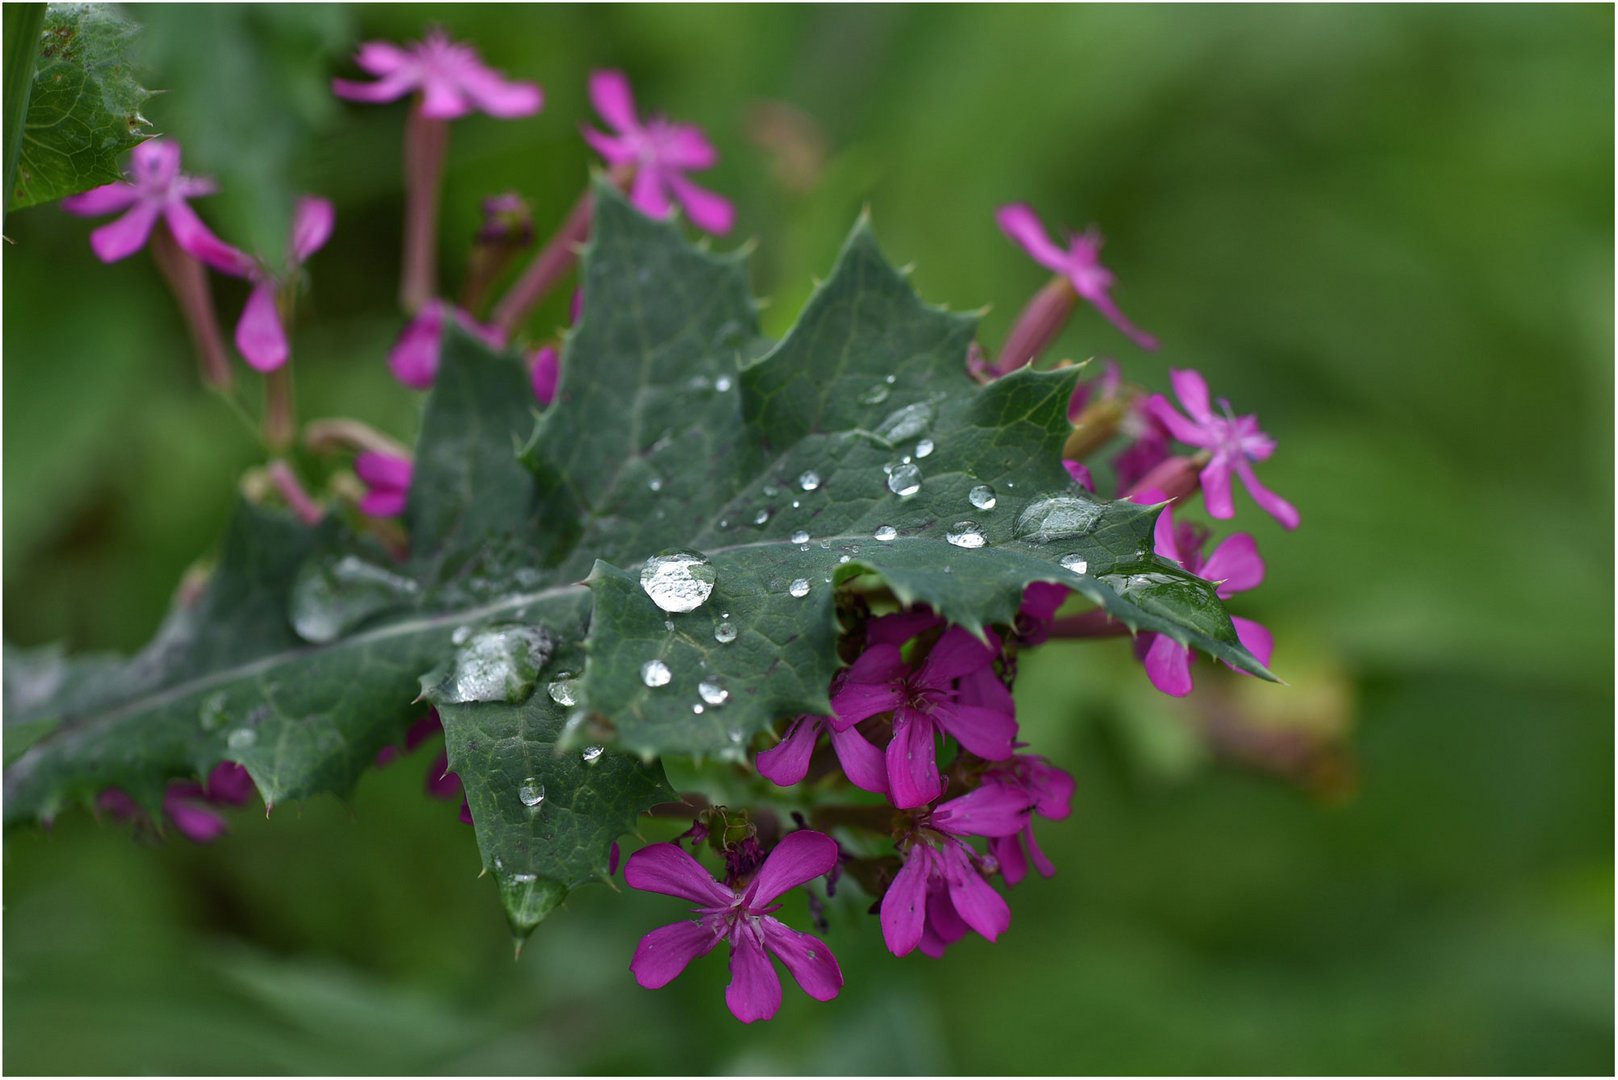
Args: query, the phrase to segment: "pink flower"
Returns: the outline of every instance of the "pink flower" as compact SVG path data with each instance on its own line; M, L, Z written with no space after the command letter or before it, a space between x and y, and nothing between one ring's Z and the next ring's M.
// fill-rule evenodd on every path
M93 230L90 237L92 249L103 262L112 263L133 254L146 244L155 223L161 217L180 248L198 257L212 245L223 246L189 207L187 199L214 194L218 188L211 180L190 177L180 173L180 145L171 139L155 138L139 144L132 150L130 180L111 183L62 200L63 210L86 217L125 211L116 221Z
M1070 592L1065 586L1048 582L1034 582L1027 587L1017 614L1017 636L1025 646L1040 645L1048 639L1050 626L1057 612L1066 601Z
M1069 816L1075 783L1071 775L1038 755L1017 754L1009 761L993 767L984 775L984 784L1001 786L1032 802L1033 813L1050 820L1062 820ZM1015 885L1025 877L1030 858L1043 877L1051 877L1056 870L1036 843L1031 815L1020 833L990 838L988 845L989 851L996 859L1007 884Z
M361 44L354 61L378 82L361 83L335 78L332 83L333 93L349 100L374 103L392 102L415 90L421 93L421 115L432 119L453 120L477 109L499 118L517 118L537 113L543 105L543 91L536 83L508 81L483 63L471 45L451 42L441 30L430 30L423 41L402 47L380 41Z
M559 379L559 354L555 346L547 344L536 351L531 359L531 384L536 399L543 405L550 405L554 400Z
M1189 572L1217 584L1216 593L1222 600L1260 585L1266 570L1251 534L1235 534L1222 541L1205 559L1201 552L1208 539L1207 529L1188 523L1175 527L1171 507L1164 508L1155 525L1155 552L1178 563ZM1147 632L1136 636L1135 647L1155 688L1176 698L1187 695L1193 687L1190 671L1191 651L1166 635ZM1266 628L1252 620L1231 616L1240 643L1267 666L1273 651L1273 637ZM1161 492L1149 491L1135 497L1135 501L1148 505L1160 501Z
M672 843L652 844L632 854L624 868L624 880L634 888L694 901L698 921L674 923L643 936L629 967L640 986L656 990L674 980L691 961L711 951L722 940L729 943L731 979L725 997L732 1014L745 1023L773 1018L781 1003L781 984L769 956L779 958L809 997L823 1002L837 997L844 979L834 956L820 939L791 929L773 917L781 895L831 871L838 863L838 845L829 836L808 830L788 834L765 859L749 882L718 883L694 858Z
M611 166L634 166L635 173L629 201L648 216L663 217L670 212L671 198L679 202L695 226L718 235L727 232L733 224L734 212L728 200L689 181L684 173L712 168L719 155L699 128L654 117L643 124L638 118L628 80L621 71L606 70L592 73L589 93L595 109L617 135L607 135L585 127L583 135Z
M1071 459L1064 459L1062 464L1074 482L1087 491L1094 494L1095 490L1094 479L1088 466L1079 461Z
M1132 440L1112 461L1117 480L1117 495L1122 498L1154 469L1170 457L1171 441L1167 429L1158 421L1149 407L1149 398L1131 403L1122 420L1119 429Z
M801 782L807 774L813 752L823 731L829 733L833 749L849 781L862 790L883 794L889 793L883 752L873 745L852 724L840 727L834 718L804 714L793 718L779 744L771 749L759 752L756 759L758 772L779 786L790 786Z
M1078 295L1087 301L1135 343L1144 349L1155 350L1159 344L1155 338L1133 326L1116 307L1110 296L1115 276L1098 261L1103 239L1093 227L1082 234L1071 234L1065 251L1054 244L1031 208L1024 204L1014 204L999 208L997 220L1006 235L1021 246L1041 265L1067 278Z
M985 785L917 816L904 843L904 863L880 901L880 920L886 945L894 955L903 956L920 946L925 954L936 957L970 928L992 942L1009 927L1010 911L1004 899L984 879L984 872L991 869L960 837L999 837L1012 836L1025 828L1031 808L1031 798L1013 786Z
M1209 515L1223 520L1234 516L1230 474L1236 473L1258 504L1289 529L1297 527L1300 516L1290 503L1263 487L1255 476L1251 463L1269 458L1275 447L1275 442L1257 427L1256 415L1234 416L1227 401L1221 400L1226 416L1215 416L1210 409L1208 387L1202 376L1195 371L1170 369L1174 391L1190 417L1183 416L1161 395L1154 395L1147 404L1151 412L1178 441L1210 451L1213 455L1199 476Z
M211 808L218 806L234 807L245 804L255 789L246 768L231 762L221 762L210 773L205 782L175 781L167 787L162 804L163 814L181 834L199 844L212 842L227 831L226 820ZM107 789L97 798L99 808L120 820L145 821L145 814L134 800L118 789Z
M372 517L388 517L400 515L405 508L414 465L410 458L372 451L365 451L356 456L354 467L355 473L368 489L358 506L361 512Z
M432 386L437 374L446 318L454 317L462 327L490 346L497 348L504 344L502 336L493 328L479 324L458 308L443 300L433 300L426 304L403 330L389 353L388 364L395 378L413 389L426 389Z
M832 694L833 727L848 728L879 713L893 712L893 734L885 753L890 797L896 807L909 809L935 800L943 790L936 759L936 737L942 733L955 737L966 750L990 761L1010 757L1016 730L1014 715L1002 707L966 703L954 684L981 671L993 664L994 651L960 627L951 627L932 648L918 670L909 667L895 644L873 643L848 670L841 686Z
M274 371L283 365L290 354L290 347L277 302L284 280L327 242L334 228L335 215L332 203L322 198L307 196L299 199L294 211L290 253L294 266L280 274L241 251L215 239L198 247L192 254L222 273L249 280L253 287L234 331L237 348L250 365L262 372Z

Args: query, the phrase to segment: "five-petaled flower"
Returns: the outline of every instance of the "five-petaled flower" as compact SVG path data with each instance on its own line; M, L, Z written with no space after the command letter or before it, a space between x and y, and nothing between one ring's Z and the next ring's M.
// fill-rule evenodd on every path
M1032 802L1032 813L1019 833L989 838L988 847L1008 885L1017 885L1027 874L1027 863L1031 860L1044 878L1052 876L1056 869L1036 843L1031 816L1035 815L1051 820L1062 820L1069 816L1075 785L1072 775L1052 764L1042 756L1018 753L1009 761L994 765L984 775L984 784L1004 787Z
M1227 401L1221 400L1226 416L1215 415L1210 407L1208 386L1196 370L1170 370L1174 391L1190 418L1181 414L1161 395L1154 395L1146 405L1154 417L1179 441L1211 452L1211 458L1199 473L1204 501L1210 515L1223 520L1234 516L1231 475L1234 471L1257 503L1287 528L1296 528L1300 515L1289 502L1262 486L1254 474L1251 462L1265 460L1274 452L1275 442L1258 428L1256 415L1235 416Z
M616 134L609 135L584 127L584 137L610 165L632 167L635 171L629 199L634 206L651 217L667 216L672 199L679 202L695 226L718 235L729 231L735 216L730 201L689 181L684 173L712 168L719 155L699 128L654 117L642 123L637 115L629 82L622 72L609 70L591 74L590 97L595 109Z
M1099 252L1104 240L1095 228L1071 235L1065 251L1052 241L1032 209L1024 204L1011 204L997 211L997 219L1003 231L1041 265L1067 278L1076 293L1090 304L1140 347L1149 350L1157 349L1158 341L1129 322L1112 301L1110 292L1115 280L1112 272L1100 264Z
M130 180L110 183L62 200L62 209L85 217L125 211L117 220L92 230L90 244L98 258L109 263L123 259L144 247L160 216L179 247L200 259L204 252L223 246L189 206L187 199L214 194L217 189L212 180L187 176L180 172L181 147L172 139L156 138L138 144L131 153Z
M1217 595L1223 600L1261 584L1266 569L1251 534L1236 534L1229 536L1204 557L1202 551L1210 535L1204 527L1191 523L1175 524L1171 507L1164 508L1155 525L1155 553L1179 564L1189 572L1215 583ZM1164 634L1142 633L1135 639L1135 647L1155 688L1172 696L1185 696L1192 688L1190 665L1192 657L1189 648ZM1273 652L1273 637L1263 625L1248 619L1230 616L1239 640L1261 663L1267 665ZM1162 492L1148 491L1135 497L1135 501L1148 505L1162 500Z
M483 63L472 46L450 41L441 30L429 30L424 40L404 47L384 42L362 43L355 57L356 64L379 80L369 84L334 78L332 92L349 100L374 103L394 101L413 91L421 92L421 115L433 119L451 120L477 110L499 118L518 118L538 113L544 101L541 87L531 82L509 81Z
M990 886L983 876L992 866L965 843L962 837L1009 837L1021 832L1028 823L1032 799L1017 787L987 783L971 792L914 816L910 832L901 842L904 862L880 902L880 921L885 942L892 954L902 957L918 947L935 958L970 928L992 942L1010 926L1010 909L1003 897Z
M847 728L880 713L893 713L893 734L886 751L889 794L894 805L902 809L919 806L935 800L943 790L937 764L935 739L941 732L954 737L967 751L992 761L1010 757L1016 730L1015 718L1006 708L965 702L955 683L991 666L996 652L961 627L951 627L939 639L917 669L906 663L897 645L881 642L871 645L848 670L831 697L836 724Z
M825 834L807 830L789 834L772 850L749 881L718 882L691 856L673 843L652 844L632 854L624 868L624 879L633 888L691 900L700 919L668 925L643 936L629 968L639 984L648 989L661 988L679 975L690 962L726 940L730 947L731 980L725 995L730 1011L745 1024L774 1017L781 1003L781 984L769 956L779 959L809 996L823 1002L837 997L844 980L835 957L821 940L790 928L773 917L781 895L831 871L838 861L838 844Z

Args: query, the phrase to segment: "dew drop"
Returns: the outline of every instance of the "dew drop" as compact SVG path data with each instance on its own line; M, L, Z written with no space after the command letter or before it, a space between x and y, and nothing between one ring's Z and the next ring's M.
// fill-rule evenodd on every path
M694 715L700 715L704 713L705 709L701 703L696 703L692 705L692 711Z
M981 484L972 488L968 496L970 504L979 510L988 510L996 507L997 499L994 489L988 485Z
M641 587L659 608L666 612L690 612L703 604L712 593L718 575L706 557L694 551L677 551L647 558L640 575Z
M599 760L604 752L604 747L599 745L593 745L584 748L581 754L582 761L586 764L593 764Z
M779 486L773 483L766 483L761 489L763 494L768 498L773 498L779 495L781 490Z
M665 686L671 681L672 673L668 666L662 660L654 659L644 663L641 668L641 677L643 682L647 687L654 688Z
M733 383L730 375L721 375L715 381L714 386L715 390L721 393L728 392L732 387Z
M890 391L889 386L882 384L878 384L869 388L860 395L859 400L862 404L874 405L885 401L889 395Z
M654 477L648 481L648 489L654 493L661 491L665 482L660 478Z
M851 556L843 553L838 560L839 564L845 564L851 561Z
M1094 526L1101 513L1100 505L1092 501L1072 496L1056 496L1041 499L1029 505L1018 518L1015 532L1019 538L1042 542L1073 538L1082 535Z
M577 704L578 696L578 682L570 672L560 672L555 680L550 683L547 689L549 695L556 703L565 707L571 707Z
M545 788L543 783L535 777L529 777L524 780L519 788L518 795L519 799L524 806L531 808L538 807L543 801L545 797Z
M471 627L467 626L460 626L455 629L451 636L451 643L457 645L461 645L465 643L471 634Z
M788 591L790 595L796 598L801 598L807 596L810 590L810 584L806 578L797 578L792 581L788 587Z
M739 744L743 742L744 738L744 734L740 728L733 728L728 733L728 737L731 742L735 744Z
M889 542L897 538L897 530L890 525L882 525L877 528L874 534L875 539L882 542Z
M1063 568L1075 574L1085 574L1088 570L1087 559L1076 553L1063 556L1059 561Z
M714 632L715 640L723 645L735 641L737 634L736 626L728 621L722 621L716 625Z
M755 515L753 521L755 525L761 526L767 523L771 515L771 509L767 507L759 510Z
M793 532L790 537L790 541L795 544L805 544L810 540L810 535L807 530L800 529Z
M888 415L876 428L874 432L878 437L891 444L912 438L921 434L933 420L933 406L926 402L917 402L898 409Z
M729 698L729 691L715 680L705 679L699 683L698 690L700 696L706 704L716 707L723 705Z
M819 488L821 484L821 478L817 472L810 470L801 474L798 479L798 484L803 491L813 491Z
M221 691L209 696L202 704L199 713L199 723L204 731L215 731L225 722L227 698L225 693Z
M920 490L922 478L919 468L912 464L903 464L894 468L888 475L887 485L892 492L903 498L913 496Z
M914 453L917 459L928 457L934 452L935 444L933 440L924 438L919 441L916 445Z
M256 732L246 727L232 731L227 737L226 742L228 748L233 751L241 751L252 747L256 742Z
M962 521L955 523L952 529L947 532L946 538L949 543L955 546L967 549L975 549L983 547L985 540L983 533L979 530L976 524L970 521Z

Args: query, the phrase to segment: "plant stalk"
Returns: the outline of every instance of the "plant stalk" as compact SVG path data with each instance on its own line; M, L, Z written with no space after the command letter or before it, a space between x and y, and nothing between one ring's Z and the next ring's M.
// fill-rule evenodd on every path
M154 260L173 294L185 320L196 352L202 379L211 388L228 394L233 384L233 375L215 311L205 268L200 261L181 248L163 224L151 233L150 247Z
M437 284L436 271L438 222L444 166L449 138L449 123L445 120L425 117L419 99L412 104L406 126L404 155L405 159L406 210L404 226L404 244L400 302L406 313L412 315L436 295Z

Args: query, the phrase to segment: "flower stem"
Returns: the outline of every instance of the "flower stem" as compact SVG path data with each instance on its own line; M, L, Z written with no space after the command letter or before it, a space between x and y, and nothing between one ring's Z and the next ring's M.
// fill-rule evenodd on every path
M293 444L295 432L291 370L289 363L265 375L265 405L263 417L263 438L270 451L277 454L286 452Z
M1030 300L1019 315L991 369L994 376L1003 376L1036 359L1055 339L1076 307L1078 296L1067 276L1056 275Z
M449 121L424 116L419 99L411 107L405 133L405 165L406 211L404 226L404 246L400 301L406 313L413 314L436 295L436 251L440 197L449 136Z
M532 310L573 265L577 257L576 248L587 239L593 210L593 198L588 188L576 202L555 234L535 256L521 276L496 305L490 323L507 341ZM620 166L611 172L608 177L620 188L627 188L633 177L633 168Z
M1053 639L1083 639L1121 636L1128 633L1128 628L1122 623L1111 618L1105 610L1099 609L1054 619L1050 626L1049 637Z
M411 453L403 444L357 420L346 418L327 418L309 421L304 427L303 438L305 446L311 451L318 454L345 448L360 451L369 451L407 459Z
M209 387L228 394L232 386L233 376L213 305L205 269L200 261L179 247L164 224L152 231L150 246L155 261L175 298L185 320L196 351L203 381Z
M268 476L282 497L297 516L306 524L314 525L323 517L324 511L307 493L286 460L277 458L269 463L267 470Z
M1112 398L1098 401L1088 406L1082 411L1064 445L1062 455L1064 459L1082 460L1108 442L1116 433L1129 407L1122 399Z

